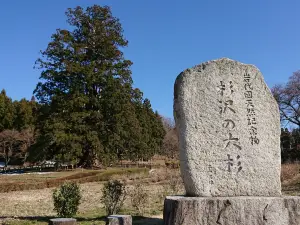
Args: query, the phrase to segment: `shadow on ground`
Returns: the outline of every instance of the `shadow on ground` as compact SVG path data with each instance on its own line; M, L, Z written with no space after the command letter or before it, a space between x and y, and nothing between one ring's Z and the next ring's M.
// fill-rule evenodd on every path
M0 220L6 220L13 219L17 220L32 221L45 222L49 222L50 218L51 219L55 217L40 216L36 216L20 217L12 217L0 216Z
M133 225L163 225L163 219L157 218L145 217L137 216L133 216Z
M133 216L133 225L163 225L163 219L157 218L146 217L140 216ZM14 219L22 221L33 221L47 223L49 222L49 220L54 218L56 217L40 216L30 216L28 217L0 217L0 219L5 219L3 220L10 219ZM106 221L106 217L103 216L101 217L86 218L80 217L74 217L76 218L78 222L100 222L100 221L104 222Z
M300 193L300 183L295 183L297 184L287 185L282 185L282 190L283 194L288 195L299 195Z

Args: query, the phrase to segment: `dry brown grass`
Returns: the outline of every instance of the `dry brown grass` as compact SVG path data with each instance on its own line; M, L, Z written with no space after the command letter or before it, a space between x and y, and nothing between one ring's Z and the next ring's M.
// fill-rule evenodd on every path
M291 164L283 164L282 167L281 174L282 188L283 194L290 195L300 195L300 164L298 163L295 163Z
M142 168L111 168L107 170L78 170L70 172L60 172L40 175L36 174L26 175L28 174L20 175L1 175L0 180L0 192L20 191L25 190L31 190L49 188L56 187L67 181L79 183L106 181L110 179L115 175L124 176L130 176L133 174L144 174L148 172L148 169Z
M282 164L281 169L281 180L282 182L286 182L291 180L297 176L298 174L299 176L300 168L300 164L298 163L289 163L287 164Z
M180 178L179 170L175 169L158 168L146 173L136 173L116 174L108 172L110 179L117 179L121 180L127 184L128 197L136 183L143 185L149 196L144 212L145 218L135 218L134 225L142 224L145 225L156 225L161 224L162 213L163 209L163 202L166 195L184 194L184 190ZM19 191L7 193L0 193L0 201L3 202L0 213L0 217L19 217L38 216L51 217L56 215L53 209L52 195L53 187L40 190L35 190ZM88 218L96 218L105 215L101 201L103 183L97 182L80 184L83 196L78 215L79 217ZM300 164L283 164L281 178L283 182L284 192L290 194L298 194L300 189ZM54 178L56 179L65 177L74 178L79 177L71 172L64 172L56 174L48 174L43 177L34 175L30 175L23 177L12 176L12 180L6 180L13 183L24 179L31 182ZM132 205L129 196L125 202L123 209L121 213L135 215L138 214ZM42 222L32 223L19 221L12 223L5 223L10 225L41 224L47 224ZM105 224L98 220L94 222L80 222L80 224ZM85 179L90 176L83 174L80 179ZM0 179L0 184L5 181ZM299 186L299 188L294 189Z
M21 216L21 217L26 216L44 216L48 215L53 216L54 214L53 210L52 193L52 189L45 189L41 190L35 190L19 191L8 193L0 193L0 201L3 203L0 212L0 216L10 217Z
M93 171L85 170L68 171L55 173L19 175L9 176L0 176L0 199L3 204L0 211L0 224L11 225L29 225L34 224L47 225L50 217L55 217L56 213L53 210L52 194L54 187L66 181L71 181L80 183L83 196L77 216L80 225L86 225L90 224L101 225L106 224L98 217L103 217L105 214L101 201L103 182L112 179L117 179L122 181L127 185L128 197L122 210L120 213L137 215L130 199L130 192L134 187L135 184L140 184L144 186L149 196L147 204L143 211L145 217L138 217L134 216L134 225L157 225L162 224L162 217L163 203L165 196L173 192L170 183L175 183L170 181L179 176L179 171L165 168L156 168L152 170L141 168L108 168L110 169ZM164 165L164 160L162 160L160 165ZM3 191L11 191L6 193Z
M144 210L145 216L162 218L163 203L165 196L172 193L172 188L169 184L171 179L179 175L178 170L155 169L150 172L152 173L128 173L121 175L112 175L111 179L120 179L127 184L128 197L123 208L122 213L136 214L135 210L130 200L130 191L134 188L134 184L139 183L145 188L149 197L148 199L147 206ZM3 202L0 213L0 217L9 217L13 218L24 217L51 217L55 216L55 212L53 210L53 205L52 196L53 188L44 188L46 189L16 191L7 193L0 193L0 201ZM98 182L80 184L83 196L79 209L78 217L97 217L105 215L101 201L103 183ZM40 180L51 177L56 179L68 176L69 177L74 177L74 173L70 172L65 172L61 174L31 175L17 178L16 176L11 176L14 178L9 182L19 181L19 179L31 181ZM6 176L4 180L8 179Z
M114 170L107 170L106 179L117 179L122 181L127 184L128 197L136 184L142 184L149 196L146 208L144 210L146 217L161 217L163 206L163 202L166 195L184 194L184 191L179 170L177 169L157 168L159 169L153 169L148 172L142 173L129 173L119 174L112 172ZM53 188L45 188L47 189L35 190L18 191L6 193L0 193L0 201L3 202L0 213L1 217L55 216L53 209L52 194ZM103 207L100 200L102 195L103 182L89 182L80 184L83 196L81 204L79 208L79 216L84 217L95 217L104 215ZM20 176L0 177L0 185L6 182L12 183L26 180L27 183L34 182L40 182L51 179L62 179L66 177L73 178L78 178L88 180L88 175L84 173L89 171L79 171L75 172L65 172L52 174L38 175L24 175ZM290 193L288 188L297 186L300 182L300 164L283 164L281 177L285 193ZM137 213L132 205L129 196L121 213L126 213L134 215ZM93 172L91 176L97 176L97 173ZM295 192L294 188L292 191Z
M0 193L0 201L3 203L1 208L0 215L2 217L45 216L54 216L52 197L53 188L44 188L46 189L31 190L17 191L6 193ZM179 175L178 170L155 169L150 172L144 173L136 172L120 174L116 174L111 171L106 172L109 176L105 178L119 179L127 184L128 191L130 191L135 183L141 183L147 190L149 197L149 206L145 213L149 215L161 213L164 196L172 189L167 185L171 179ZM79 208L79 214L83 215L90 212L101 211L102 207L100 200L102 194L101 191L104 184L100 182L88 183L80 184L83 196L81 204ZM39 182L51 179L61 179L67 177L77 178L79 173L80 172L65 172L61 173L38 175L2 176L0 179L0 185L7 181L11 184L22 181L28 183ZM130 198L126 202L124 209L126 211L131 211L134 209L131 207ZM86 174L81 174L81 179L88 177ZM156 208L160 205L159 209Z
M8 217L12 218L25 217L53 217L57 214L53 210L52 192L54 188L46 188L48 189L19 191L7 193L0 193L0 201L5 204L2 205L0 213L0 217ZM102 194L101 190L104 184L96 182L91 183L80 184L83 196L79 209L78 216L81 217L99 217L104 215L103 206L100 201ZM161 185L154 184L145 186L150 197L149 198L148 204L144 211L145 211L145 216L148 215L152 217L156 214L156 217L161 218L163 204L163 196L164 187ZM124 213L136 214L132 206L129 197L125 202L123 209ZM128 190L133 188L133 186L128 185Z

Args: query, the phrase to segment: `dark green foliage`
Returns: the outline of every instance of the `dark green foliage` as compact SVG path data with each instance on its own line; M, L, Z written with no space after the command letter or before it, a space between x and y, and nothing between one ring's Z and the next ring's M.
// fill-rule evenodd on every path
M59 188L54 190L53 193L54 209L57 213L59 217L65 217L65 218L69 217L73 217L77 213L79 204L80 204L81 196L79 185L75 183L66 183L62 185Z
M24 99L17 101L12 102L11 98L7 97L5 90L2 90L0 94L0 160L4 161L6 166L11 162L16 163L20 163L25 161L27 157L27 153L30 146L34 141L34 132L35 118L36 105L35 101L28 101Z
M113 180L115 181L109 181L106 183L105 184L102 191L103 195L101 201L104 205L107 215L117 214L120 210L123 205L126 195L125 186L124 184L117 180Z
M33 128L35 123L36 117L37 104L34 100L30 101L29 101L25 99L21 99L20 101L13 101L15 112L14 128L20 131L25 129L32 128Z
M121 48L126 47L128 42L124 37L122 28L119 20L112 16L110 8L95 5L85 10L79 6L66 12L68 24L74 28L70 30L64 30L58 29L56 33L52 35L52 39L46 50L42 52L42 58L38 59L36 63L41 72L41 81L35 89L35 95L41 104L37 121L37 128L39 135L36 144L32 147L31 156L35 160L55 158L60 161L71 161L87 167L92 166L97 161L105 165L121 159L148 159L160 150L164 134L160 116L152 111L149 99L143 99L142 92L137 89L133 90L130 66L132 62L124 58Z
M29 101L25 99L21 99L20 101L16 101L12 102L12 99L7 96L5 90L2 90L0 94L0 132L6 129L14 129L19 131L30 128L33 128L35 123L36 115L35 115L37 107L37 103L33 100Z
M281 158L283 163L286 162L292 162L299 161L300 159L300 130L298 129L293 129L291 132L287 129L281 129Z
M6 129L13 129L14 122L15 116L15 109L11 99L6 95L6 91L3 89L0 94L0 131L2 131Z

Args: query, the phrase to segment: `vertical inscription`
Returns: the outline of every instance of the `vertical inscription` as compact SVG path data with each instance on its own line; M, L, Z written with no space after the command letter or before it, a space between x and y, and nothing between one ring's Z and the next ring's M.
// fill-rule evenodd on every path
M234 107L234 102L233 100L234 88L232 80L227 83L221 80L220 83L217 87L219 96L218 103L219 101L219 113L225 117L223 121L222 126L226 132L227 138L223 140L224 144L224 149L234 148L234 149L239 151L242 150L241 144L240 144L238 135L236 132L236 124L234 119L230 119L230 113L232 118L236 114L236 110ZM236 156L232 156L227 152L227 158L224 160L226 164L226 171L231 172L236 171L238 174L242 169L242 164L240 160L241 156L237 154Z
M229 154L227 154L227 159L223 161L225 161L227 165L227 171L230 172L232 171L232 167L234 166L234 159L230 157L232 156ZM235 160L236 164L237 172L240 172L242 169L241 162L239 161L240 159L240 155L237 155Z
M257 144L259 144L259 140L257 137L257 126L256 128L257 123L256 119L255 106L253 102L253 86L252 86L250 74L246 72L244 75L244 96L246 100L247 119L248 123L248 129L250 137L249 138L250 142L252 145Z
M210 185L214 184L213 174L214 175L216 175L216 172L214 168L210 165L208 166L209 170L209 184L212 184Z

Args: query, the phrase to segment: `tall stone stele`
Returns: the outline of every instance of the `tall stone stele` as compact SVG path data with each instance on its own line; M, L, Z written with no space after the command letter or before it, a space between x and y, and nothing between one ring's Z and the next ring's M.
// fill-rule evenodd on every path
M243 64L229 59L225 58L198 65L181 73L176 79L174 93L174 115L179 135L181 171L188 196L281 196L280 172L281 168L280 143L280 120L278 106L269 89L266 85L261 73L255 66Z
M300 225L300 197L282 197L280 177L281 167L280 144L280 119L278 106L260 72L255 66L245 64L226 58L216 60L207 62L184 71L176 79L174 91L174 114L179 137L180 149L180 167L186 191L186 196L170 196L166 198L164 208L164 225Z

